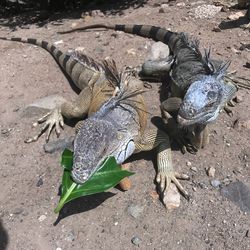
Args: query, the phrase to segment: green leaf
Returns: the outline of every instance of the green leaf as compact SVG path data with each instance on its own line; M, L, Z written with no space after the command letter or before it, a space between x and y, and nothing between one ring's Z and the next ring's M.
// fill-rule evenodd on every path
M58 205L54 211L58 213L64 205L66 203L72 200L80 197L97 193L103 192L115 186L125 177L133 175L134 173L124 170L122 170L118 164L113 156L109 156L104 162L97 172L94 173L90 179L81 185L74 182L71 177L71 171L73 162L72 157L73 159L73 154L70 150L65 150L62 155L62 162L64 170L62 181L62 193L60 201ZM71 161L72 163L70 167L70 152L71 154Z
M69 170L70 171L72 170L73 162L73 152L67 149L66 148L62 154L61 161L61 166L65 169Z

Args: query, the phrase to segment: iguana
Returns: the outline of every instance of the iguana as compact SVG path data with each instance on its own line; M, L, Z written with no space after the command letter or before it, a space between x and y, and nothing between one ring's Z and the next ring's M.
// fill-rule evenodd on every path
M130 71L125 71L119 77L114 60L104 60L103 63L98 63L85 55L75 52L70 55L63 53L53 45L47 42L34 39L14 38L10 38L0 37L3 40L14 41L34 44L47 50L55 59L62 68L70 77L81 91L75 102L66 102L37 121L40 123L46 122L40 133L35 137L28 139L28 142L36 141L43 132L48 128L47 141L54 126L58 135L60 134L59 127L63 125L63 116L69 118L79 118L82 120L87 113L90 117L76 126L77 131L74 142L74 159L72 175L76 182L82 183L90 177L97 169L102 161L109 155L113 155L119 164L124 162L132 153L150 150L156 148L157 152L157 175L156 180L159 184L163 200L172 180L187 199L189 196L177 179L178 178L188 179L187 175L181 175L174 172L171 159L171 152L168 134L160 130L155 129L145 132L147 117L147 113L144 100L141 94L143 90L143 83L138 79L130 77ZM113 97L118 90L117 96ZM119 88L121 83L123 88Z
M169 98L161 104L162 114L169 135L171 135L182 143L183 141L177 126L168 125L175 123L175 119L172 119L170 113L174 111L177 113L177 117L178 123L182 126L191 128L194 135L191 140L196 149L205 146L208 142L208 133L206 125L216 119L220 111L233 96L237 89L235 85L230 82L224 82L224 75L230 63L218 63L210 59L210 53L206 52L204 58L199 49L199 44L197 40L191 41L185 33L177 33L169 31L163 28L147 25L123 25L101 24L95 24L58 33L64 34L70 32L98 28L103 28L116 30L138 35L144 37L151 38L156 41L160 41L168 45L173 56L174 60L171 73L172 82L171 87L171 98ZM152 74L168 68L166 61L169 62L169 57L156 62L150 62L149 66L146 64L144 68L150 68Z
M110 59L105 60L101 63L99 63L87 56L76 51L70 54L64 53L53 45L47 42L31 38L18 38L14 37L12 38L0 37L1 40L13 41L32 44L41 47L49 52L60 66L64 72L68 75L75 85L81 91L74 102L65 101L61 106L56 108L38 120L38 123L32 124L35 126L39 123L45 123L39 134L26 140L27 143L35 141L48 129L46 139L48 142L51 132L54 128L58 136L60 133L60 127L64 127L64 121L63 117L70 119L75 118L81 119L86 116L98 110L105 101L112 97L114 90L119 86L112 85L112 82L108 80L106 75L108 69L114 67L114 61Z
M112 77L112 81L117 81L117 85L121 86L116 96L113 97L103 104L99 110L84 121L77 134L74 141L74 150L72 176L75 182L82 184L90 178L94 172L96 172L106 157L111 155L114 156L118 164L122 164L128 157L134 153L151 150L155 148L157 153L157 174L156 181L160 184L160 188L163 200L166 193L172 180L187 199L188 195L176 178L177 177L187 178L187 176L174 173L171 158L171 151L169 139L166 133L158 129L145 130L147 118L147 113L144 100L141 94L143 90L143 83L136 79L131 77L131 71L127 70L123 71L119 78L117 70L111 72Z

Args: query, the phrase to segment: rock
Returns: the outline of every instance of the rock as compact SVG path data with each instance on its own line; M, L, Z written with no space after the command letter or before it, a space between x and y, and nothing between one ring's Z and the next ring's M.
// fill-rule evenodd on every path
M169 9L169 5L167 4L162 4L160 8L159 9L159 13L166 13Z
M58 95L51 95L39 99L30 104L23 110L23 114L21 114L25 117L31 117L39 115L44 112L48 112L48 111L53 109L62 104L65 100L64 98Z
M20 214L24 212L24 209L22 208L16 208L12 211L12 215L13 214L17 215Z
M142 241L138 236L134 236L131 240L131 241L134 245L139 246L142 242Z
M151 191L153 192L150 192L149 196L150 194L150 196L153 200L154 201L158 200L159 198L159 194L155 191Z
M215 26L212 30L212 31L217 32L221 32L221 29L217 26Z
M127 54L135 56L136 54L136 50L134 48L130 48L132 49L127 50Z
M238 206L239 206L242 211L245 212L250 212L250 188L240 181L237 181L232 183L222 188L221 193L224 196L233 202Z
M53 43L55 45L63 44L63 40L60 40Z
M233 14L232 14L227 17L229 20L235 20L239 19L239 18L244 16L244 13L242 12L237 12Z
M138 218L143 211L144 209L142 206L134 204L132 204L128 206L127 210L128 214L130 214L132 217L137 218Z
M165 193L164 192L163 203L168 210L174 209L179 207L180 205L180 193L178 191L177 187L172 183L171 182L169 190Z
M80 52L84 52L85 51L85 47L77 47L75 50L75 51Z
M103 48L98 46L99 47L97 47L93 50L97 53L101 53L100 54L104 52L104 49Z
M240 128L250 129L250 119L242 120L239 119L234 122L234 127L237 128L242 129Z
M42 177L39 177L39 178L36 184L36 187L39 187L43 185L43 181Z
M197 168L193 166L194 167L189 168L194 172L197 172Z
M66 236L65 240L69 242L73 242L75 239L74 231L72 231Z
M209 167L207 171L208 176L213 177L215 176L215 168L213 167Z
M183 2L179 2L181 3L177 3L176 6L179 7L183 7L187 5Z
M46 215L42 215L38 218L39 222L41 222L43 221L47 218Z
M168 57L170 52L169 51L169 47L165 44L161 42L155 42L157 43L153 43L153 46L152 44L151 48L148 58L147 56L147 60L155 60L162 59Z
M244 93L243 93L239 91L235 94L237 95L233 98L233 101L237 102L235 103L239 103L243 102L244 98Z
M247 230L246 233L246 237L250 238L250 230Z
M215 180L211 180L211 182L210 182L213 187L215 188L219 188L221 186L221 182L219 180L213 179Z
M187 161L186 164L186 166L191 167L192 163L189 161Z
M53 153L57 151L62 151L67 148L69 149L73 149L73 146L74 136L70 136L72 137L68 137L61 139L59 139L55 141L50 141L43 146L46 153Z
M204 5L206 4L199 6L194 9L193 11L194 17L198 19L213 18L216 14L220 12L222 7L221 6L209 5Z
M246 62L246 64L244 65L246 68L250 68L250 62Z

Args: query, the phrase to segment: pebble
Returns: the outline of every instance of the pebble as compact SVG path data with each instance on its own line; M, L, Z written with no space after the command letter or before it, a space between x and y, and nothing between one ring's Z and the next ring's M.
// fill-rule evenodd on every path
M17 215L23 213L24 209L22 208L15 208L12 213L13 214Z
M162 4L160 8L159 9L159 13L166 13L169 9L169 5L167 4Z
M250 238L250 230L247 230L246 235L246 237Z
M61 138L63 139L58 139L55 141L50 141L43 146L45 152L48 153L53 153L57 151L63 151L65 148L72 149L73 147L74 136L70 136L72 137Z
M193 166L193 167L190 168L192 171L197 172L197 168Z
M136 52L134 48L130 48L132 49L127 50L127 54L135 56L136 54Z
M97 47L93 50L97 53L103 53L104 51L105 50L101 47Z
M36 187L39 187L43 185L43 181L42 177L39 177L39 178L36 184Z
M54 42L54 45L63 44L63 40L59 40L59 41Z
M80 52L84 52L85 51L85 47L77 47L75 50L75 51Z
M175 184L171 183L169 188L167 192L165 194L164 192L163 203L168 210L174 209L179 207L180 205L180 193L179 193L177 188Z
M75 236L73 231L72 231L66 236L65 240L69 242L73 242L75 240Z
M220 12L222 7L221 6L209 5L203 5L196 7L194 10L194 17L198 19L213 18L216 14Z
M179 2L181 3L177 3L176 6L181 7L183 7L187 5L183 2Z
M213 167L209 167L207 171L208 176L213 177L215 176L215 168Z
M169 47L165 44L161 42L157 42L152 44L151 49L149 53L149 56L146 58L150 60L155 60L162 59L168 57L170 52L169 51Z
M187 161L186 164L186 166L191 167L192 163L189 161Z
M57 248L55 249L57 250L61 250L63 249L59 247Z
M215 188L219 188L221 186L221 182L219 180L213 179L215 180L211 180L211 182L210 182L213 187Z
M221 29L217 26L215 26L212 30L212 31L217 32L221 32Z
M38 218L39 222L41 222L43 221L47 218L46 215L42 215Z
M138 236L134 236L131 240L131 241L134 245L139 246L142 242L142 241Z
M242 12L236 12L236 13L229 15L228 18L230 20L235 20L239 19L239 18L244 16L244 13Z
M128 214L129 214L134 218L138 218L143 211L144 209L143 207L139 205L132 204L128 206L127 210Z

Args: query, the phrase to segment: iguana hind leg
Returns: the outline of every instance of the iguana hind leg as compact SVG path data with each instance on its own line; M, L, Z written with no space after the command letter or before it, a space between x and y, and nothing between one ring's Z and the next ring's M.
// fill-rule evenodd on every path
M187 175L179 174L174 171L172 163L171 150L170 143L168 135L164 132L158 129L153 129L144 134L142 139L135 143L136 148L136 152L145 151L156 149L157 153L157 173L156 180L159 185L160 191L163 199L169 187L172 180L186 199L190 198L187 192L176 178L186 179L190 179Z
M92 97L92 93L90 88L86 86L81 92L74 102L67 102L63 103L60 107L58 107L46 114L46 115L42 117L35 123L32 125L35 127L39 124L44 123L43 127L42 128L38 134L32 137L25 140L26 143L30 143L38 140L41 135L45 133L46 129L47 131L46 140L48 143L50 136L50 135L54 128L57 135L58 137L60 134L60 127L63 128L64 124L63 116L64 117L69 119L74 118L83 118L87 115L90 105Z

